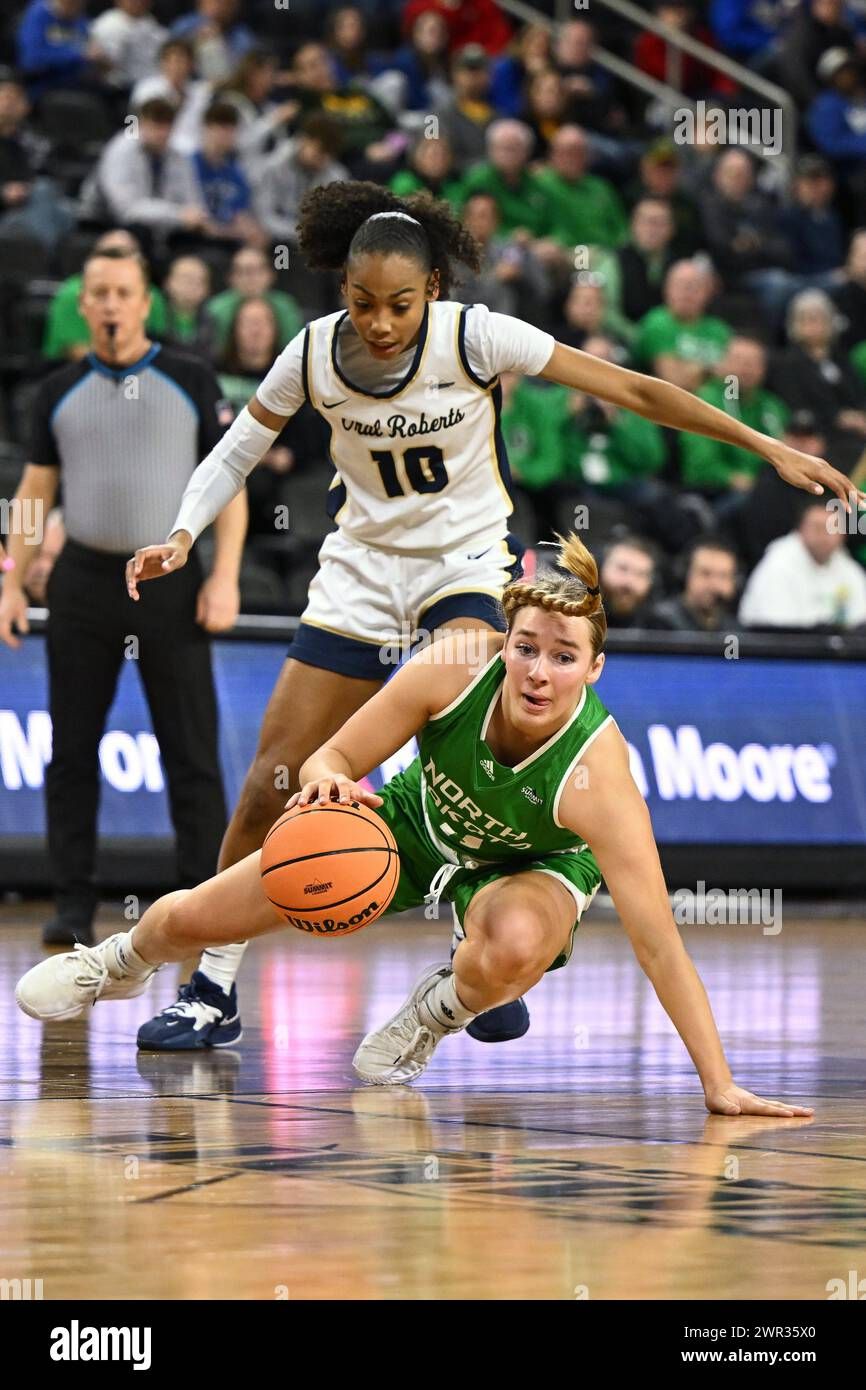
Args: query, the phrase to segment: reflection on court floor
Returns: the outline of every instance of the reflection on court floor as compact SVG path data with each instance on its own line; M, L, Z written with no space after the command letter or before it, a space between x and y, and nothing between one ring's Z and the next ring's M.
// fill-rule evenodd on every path
M0 1278L43 1279L44 1296L147 1298L827 1298L827 1281L866 1272L866 1152L863 1145L864 1053L861 1013L866 946L855 922L786 921L778 937L745 926L684 929L686 942L705 981L737 1080L760 1093L815 1105L813 1121L709 1118L691 1062L612 917L583 925L571 966L547 977L529 998L533 1028L517 1043L488 1047L463 1036L445 1041L419 1086L390 1090L356 1085L349 1063L359 1037L400 1003L424 965L448 955L446 929L409 917L336 942L314 942L290 932L255 944L245 959L241 995L245 1034L237 1050L174 1055L135 1053L137 1026L174 995L176 971L168 968L141 1000L97 1006L88 1021L41 1026L19 1013L12 998L15 980L40 955L37 908L0 909L0 1015L5 1043L0 1059Z

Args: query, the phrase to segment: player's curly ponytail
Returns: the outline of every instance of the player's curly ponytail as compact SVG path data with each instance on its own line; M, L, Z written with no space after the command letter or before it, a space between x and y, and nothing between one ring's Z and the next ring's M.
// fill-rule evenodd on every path
M301 201L298 223L298 240L307 264L311 270L342 270L349 259L364 253L401 253L417 261L426 273L438 267L441 299L449 298L454 282L455 262L476 271L480 268L481 250L478 243L457 218L448 204L424 192L401 198L372 181L339 181L310 190ZM406 216L373 216L380 213L402 213Z
M560 545L557 562L558 573L546 574L532 581L516 581L505 588L501 601L509 632L519 609L529 606L536 606L570 616L585 616L591 624L593 653L596 657L602 650L607 631L606 619L601 597L597 562L577 535L572 532L566 539L556 532Z

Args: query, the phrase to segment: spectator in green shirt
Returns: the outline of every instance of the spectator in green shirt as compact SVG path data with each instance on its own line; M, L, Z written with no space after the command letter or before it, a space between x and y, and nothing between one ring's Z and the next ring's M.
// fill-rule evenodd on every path
M575 246L598 246L615 249L624 243L628 234L627 218L619 196L607 181L587 172L588 148L586 136L577 125L566 124L551 137L549 163L536 176L547 200L546 234L567 250L572 265Z
M755 339L739 336L732 339L713 376L695 394L721 410L762 433L781 438L790 414L788 407L763 386L767 370L767 356L765 346ZM731 444L682 432L679 436L682 481L684 485L720 502L723 516L729 516L752 488L757 477L766 467L765 462L752 452Z
M866 385L866 340L856 345L852 350L850 354L850 360L855 369L859 374Z
M696 260L675 262L665 277L664 303L648 312L640 321L633 349L636 360L643 367L661 378L690 391L696 391L725 352L732 336L732 330L724 321L705 312L714 290L713 274L708 266Z
M51 301L44 330L42 349L43 356L52 360L78 360L86 355L90 348L91 333L78 308L83 276L75 274L62 283ZM142 251L138 239L128 230L117 228L104 233L95 242L94 251L116 249L129 254ZM166 306L163 294L154 286L151 290L151 308L146 325L147 333L157 339L164 335L166 327Z
M570 389L553 383L537 383L516 373L507 372L500 375L502 394L501 427L507 450L510 469L518 496L522 492L530 505L534 519L534 536L520 534L527 544L539 538L549 537L556 528L555 507L566 472L566 440L571 414Z
M266 299L273 309L278 325L277 349L278 353L303 328L304 320L299 307L292 296L274 289L275 271L270 261L262 251L252 247L243 247L236 252L232 260L227 289L207 302L207 312L216 325L217 340L216 351L224 348L238 307L242 300L249 297L260 297Z
M462 185L455 164L451 145L445 137L427 139L422 133L412 148L408 158L408 165L393 175L389 182L389 187L397 196L404 197L420 192L427 192L448 202L456 212L463 201Z
M163 283L163 291L166 298L167 322L164 337L166 341L207 357L212 356L215 334L215 322L206 314L205 305L209 296L211 275L209 265L198 256L186 255L173 259Z
M462 181L462 201L477 192L489 193L495 198L500 213L500 232L508 236L520 228L531 237L542 237L548 234L549 205L537 174L530 172L527 166L533 145L533 135L524 123L511 119L493 121L486 131L487 161L469 167Z
M638 524L640 530L674 553L680 549L694 529L694 516L681 505L673 488L659 477L668 462L663 430L652 421L600 399L574 391L570 392L571 422L566 432L565 479L574 498L586 503L591 518L594 497L620 504L623 523ZM616 362L616 346L609 337L599 334L586 338L582 351L608 362Z
M664 468L666 455L662 431L656 424L632 412L578 392L571 392L572 422L567 444L566 476L583 485L639 502L642 495L655 496L656 487L642 488L642 481L654 478ZM582 349L593 356L612 362L616 360L614 343L602 334L588 337Z

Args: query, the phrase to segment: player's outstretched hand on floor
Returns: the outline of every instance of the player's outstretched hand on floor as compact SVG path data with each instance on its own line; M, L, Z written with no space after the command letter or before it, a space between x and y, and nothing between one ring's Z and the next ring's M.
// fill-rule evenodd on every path
M293 795L286 804L286 809L313 804L324 804L332 800L348 806L354 800L374 809L383 804L383 798L342 774L335 774L305 784L301 791Z
M735 1084L731 1083L725 1086L707 1089L705 1093L705 1104L710 1113L722 1115L752 1115L786 1117L809 1117L814 1113L813 1108L794 1105L762 1098Z

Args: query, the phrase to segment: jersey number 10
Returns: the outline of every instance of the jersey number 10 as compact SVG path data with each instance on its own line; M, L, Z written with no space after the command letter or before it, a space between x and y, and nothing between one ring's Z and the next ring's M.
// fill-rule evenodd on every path
M403 455L403 463L406 475L411 486L417 493L433 493L443 490L449 481L441 449L437 446L426 445L407 448ZM397 474L395 455L390 451L371 451L371 455L377 463L387 498L393 498L406 495Z

